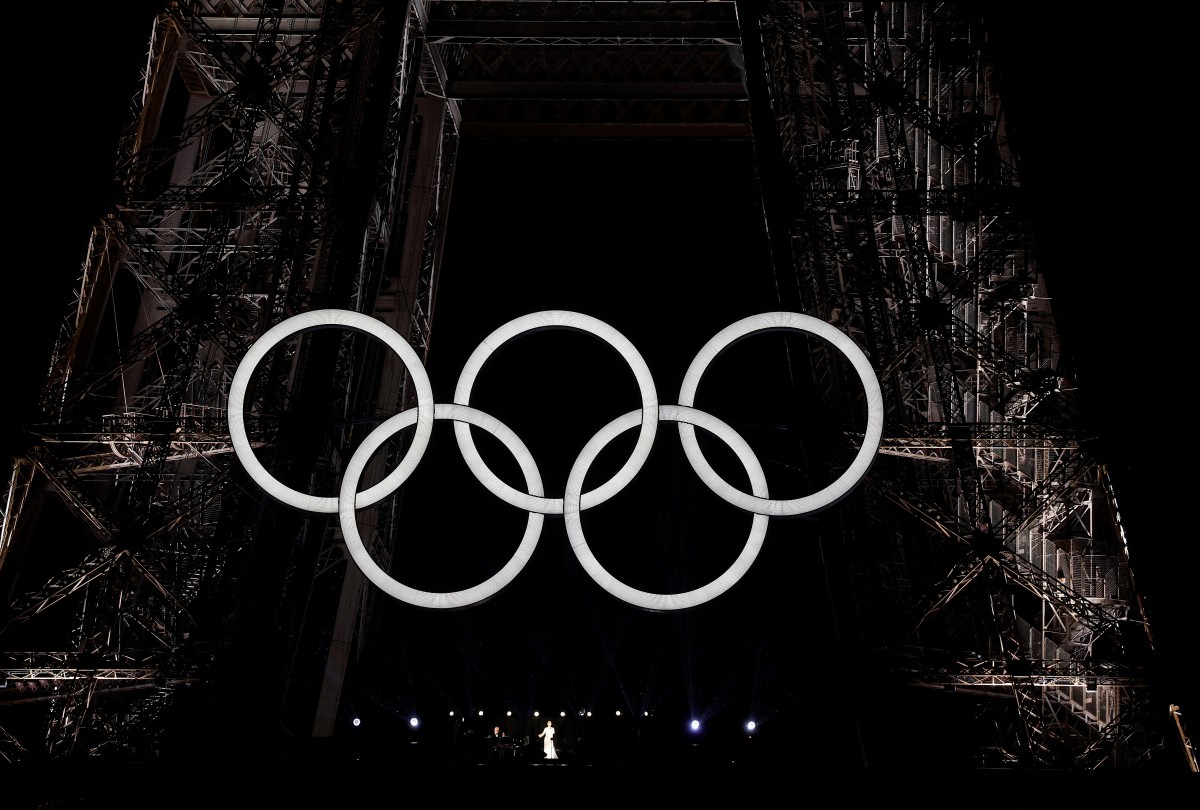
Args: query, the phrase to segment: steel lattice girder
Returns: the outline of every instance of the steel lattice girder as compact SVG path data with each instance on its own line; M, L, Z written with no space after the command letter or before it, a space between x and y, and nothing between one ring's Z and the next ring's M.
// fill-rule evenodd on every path
M1119 640L1125 614L1138 608L1126 599L1096 599L1078 592L1057 572L1042 569L1052 539L1090 528L1073 518L1101 495L1094 488L1100 469L1073 428L1079 409L1057 359L1057 340L1030 249L1014 167L1002 146L1003 117L979 57L978 21L956 18L951 7L901 3L892 7L774 2L761 7L763 54L785 173L771 203L789 223L799 272L787 280L786 293L819 317L838 318L883 369L882 382L891 396L883 462L872 473L872 490L926 527L930 536L961 548L930 555L923 537L903 556L914 581L887 594L929 589L899 610L912 611L917 627L937 613L943 631L970 645L973 629L946 612L971 609L965 590L983 591L974 603L990 606L1006 658L983 675L916 664L904 676L932 685L1008 686L1018 698L1021 748L1036 760L1052 762L1061 754L1041 745L1053 728L1024 673L1038 673L1038 690L1070 689L1088 679L1035 664L1063 651L1045 635L1049 629L1014 616L1007 591L994 591L993 581L1009 583L1033 598L1033 615L1070 616L1095 637L1108 633ZM918 570L923 558L957 560L950 574ZM1106 683L1119 690L1144 687L1142 678L1121 674ZM976 524L985 520L995 545L977 549ZM958 49L932 47L951 32L962 34ZM1077 720L1096 731L1107 719L1080 713ZM1111 548L1115 565L1125 550Z

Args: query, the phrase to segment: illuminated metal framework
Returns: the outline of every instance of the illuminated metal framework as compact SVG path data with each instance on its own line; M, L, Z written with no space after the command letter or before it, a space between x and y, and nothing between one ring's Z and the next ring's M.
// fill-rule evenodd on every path
M362 577L349 577L334 526L297 523L263 532L254 497L242 492L225 421L225 398L237 362L265 326L322 304L371 313L404 335L422 356L428 346L441 241L458 140L457 110L446 100L416 11L381 3L230 2L167 3L153 25L145 71L119 151L117 174L124 195L93 229L79 287L51 359L38 441L12 471L0 541L0 563L8 585L24 591L4 618L0 635L7 653L0 715L0 755L9 760L107 752L153 754L160 746L166 715L182 689L214 680L217 672L256 664L237 640L270 631L234 613L238 576L265 570L287 645L304 644L304 607L338 617L327 668L338 671L363 598ZM370 354L363 342L346 339L329 351L278 352L269 376L256 388L254 406L315 396L307 379L341 380L343 400L319 403L340 416L339 427L306 461L279 461L291 480L331 481L350 442L355 420L376 407L395 410L407 395L402 370ZM43 583L20 577L19 558L36 555L34 519L47 492L53 492L90 532L84 557ZM279 425L259 420L254 440L268 446ZM312 723L313 686L294 676ZM254 537L287 536L286 546L268 552ZM333 714L336 695L320 694L323 717ZM264 552L288 561L286 571L261 557ZM114 347L103 341L113 331L129 337Z
M917 685L967 693L946 699L971 700L983 763L1094 767L1117 756L1133 762L1149 751L1138 651L1146 646L1117 508L1102 466L1088 455L1077 429L1078 415L1045 287L1018 204L1019 186L1003 115L984 53L986 28L967 5L913 3L766 3L744 43L749 76L764 77L766 88L749 88L772 104L754 109L762 175L769 189L772 247L783 301L842 326L868 352L881 375L888 411L883 455L872 472L867 508L846 516L847 547L872 551L852 561L867 643L884 649L894 672ZM816 358L813 371L834 400L841 385L825 358Z
M426 350L456 145L461 135L754 137L781 306L838 325L869 355L883 386L886 415L881 454L860 494L868 508L839 511L846 548L864 550L843 583L871 623L858 628L868 666L969 702L983 764L1077 767L1136 763L1150 750L1137 652L1145 642L1119 517L1103 468L1085 449L1046 291L1019 208L1020 187L983 46L986 26L966 7L935 3L547 2L191 2L172 5L155 21L144 78L118 158L123 200L94 227L80 285L52 359L39 441L12 471L0 537L0 574L26 586L0 629L3 649L20 651L26 629L42 623L62 630L58 649L2 654L8 687L0 699L0 756L156 750L177 692L247 662L237 639L277 631L288 651L309 643L319 615L334 616L326 673L289 673L317 736L329 734L353 636L369 593L336 534L336 521L303 521L262 531L256 497L241 489L223 417L232 371L250 341L291 314L325 306L371 313ZM276 472L302 488L334 492L361 417L400 410L380 392L403 390L403 369L349 336L333 348L278 353L247 412L298 412L333 375L345 398L312 406L338 413L341 429L319 447L277 448ZM44 583L22 583L13 561L30 554L35 507L45 492L53 492L92 534L92 551ZM832 404L856 396L831 357L816 355L808 371ZM242 614L271 616L271 627L227 615L238 580L251 571L265 595ZM388 515L359 521L367 543L385 560ZM128 341L92 352L115 316ZM262 418L250 429L269 448L280 425ZM37 710L35 738L26 734L25 710Z

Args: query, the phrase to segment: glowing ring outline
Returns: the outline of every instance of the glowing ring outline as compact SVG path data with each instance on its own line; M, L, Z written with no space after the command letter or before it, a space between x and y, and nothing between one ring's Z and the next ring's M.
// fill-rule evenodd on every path
M769 331L797 331L812 334L829 342L851 362L863 385L867 403L868 418L863 441L853 461L833 483L814 494L787 500L761 498L740 491L725 482L710 466L701 451L692 425L680 421L679 430L685 453L695 471L714 493L731 504L751 513L783 517L815 512L833 505L848 495L868 472L881 443L884 418L884 406L881 388L867 357L852 339L836 327L810 316L791 312L768 312L742 319L724 329L706 343L697 354L685 375L679 397L679 405L693 407L697 388L707 368L720 353L735 343L753 334Z
M631 411L607 424L587 443L572 466L564 494L564 520L571 547L585 572L608 593L632 605L654 611L669 611L687 609L709 601L724 593L744 576L757 557L765 538L769 516L761 513L754 513L751 530L742 551L732 565L714 580L690 591L668 594L641 591L618 580L603 567L592 553L582 529L581 518L581 489L587 472L598 453L614 438L637 424L639 411ZM763 499L768 495L765 474L755 453L739 434L715 416L689 407L677 405L659 405L659 419L702 427L726 442L742 462L751 481L751 489Z
M338 514L344 542L353 560L371 582L397 600L420 607L432 609L455 609L468 607L489 599L509 584L527 564L538 542L544 522L544 515L531 511L521 543L507 563L492 577L470 588L452 592L430 592L404 585L380 568L367 551L359 533L355 514L362 496L356 492L363 471L378 448L399 431L417 422L416 409L407 409L385 421L373 430L354 453L346 467L340 493ZM434 420L452 420L456 424L469 423L488 431L501 441L517 460L530 491L538 494L542 493L542 481L533 456L515 433L493 416L468 406L453 404L436 404L431 410Z
M228 419L235 453L259 486L278 500L303 511L339 514L352 558L374 584L400 601L431 608L460 608L485 600L506 586L526 564L540 535L545 513L563 513L574 552L589 575L606 590L625 601L650 610L676 610L700 604L718 596L743 577L760 550L769 517L799 514L825 508L845 497L866 474L881 442L883 414L882 392L867 357L847 335L817 319L791 312L764 313L733 323L709 341L694 358L681 387L680 405L658 405L652 375L634 346L616 330L592 317L565 311L534 312L497 329L472 355L460 378L456 398L467 398L482 363L505 341L527 331L563 327L586 332L611 344L633 369L642 395L643 407L616 419L594 436L573 464L563 499L544 499L536 463L521 440L497 419L464 403L435 404L427 372L408 343L384 323L360 313L342 310L316 310L284 320L258 339L240 363L229 390ZM690 407L707 366L728 346L759 331L808 332L829 341L852 362L864 386L868 405L868 425L854 462L834 483L817 494L790 500L769 500L760 463L743 438L716 417ZM377 337L394 350L405 364L417 394L417 407L398 414L375 429L353 455L337 499L312 496L290 489L269 474L254 456L244 424L244 400L255 368L276 344L306 329L345 327ZM525 535L517 552L497 574L473 588L450 593L432 593L406 587L381 570L365 552L353 513L397 491L425 454L435 419L453 420L460 448L462 433L476 461L471 470L487 488L487 476L497 485L492 494L531 513ZM609 575L591 553L581 529L581 512L618 494L640 470L649 454L660 418L679 422L681 441L694 470L716 495L754 516L751 533L739 558L725 573L703 587L680 594L654 594L630 588ZM521 493L498 479L483 463L470 438L469 423L494 433L519 460L529 493ZM602 446L640 421L641 428L635 451L613 479L589 493L581 492L584 475ZM696 443L694 426L710 430L734 450L748 470L753 495L735 490L710 467ZM400 464L379 483L359 494L354 492L370 455L397 431L416 424L416 435Z
M567 329L583 332L604 341L619 354L632 370L642 398L640 433L630 458L606 483L582 495L582 508L590 508L606 501L624 489L640 470L650 453L657 430L659 407L654 379L645 360L629 340L609 324L581 313L563 310L548 310L528 314L512 320L495 330L481 342L465 363L456 387L454 398L455 404L468 405L472 388L484 364L490 356L508 341L525 333L550 329ZM454 428L460 451L469 468L486 489L507 503L523 510L545 514L563 514L563 499L551 499L520 492L500 479L484 462L465 423L456 421Z
M398 355L408 372L416 393L417 428L412 443L397 468L380 482L356 497L360 506L370 505L390 495L411 472L421 460L430 439L434 417L434 402L431 382L421 361L409 343L394 330L379 320L358 312L334 309L321 309L295 315L274 326L257 339L242 359L231 382L227 405L227 420L235 453L252 478L272 497L302 511L330 514L338 512L339 498L314 496L291 489L270 474L254 455L244 421L245 396L257 366L271 349L299 332L321 328L344 328L370 335L382 341Z

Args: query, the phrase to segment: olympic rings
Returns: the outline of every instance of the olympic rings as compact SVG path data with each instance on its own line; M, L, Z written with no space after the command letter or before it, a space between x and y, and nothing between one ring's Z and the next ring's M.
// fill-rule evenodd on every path
M343 537L351 556L363 572L377 587L397 599L417 606L436 609L455 609L479 603L491 597L512 581L529 560L539 539L545 516L530 509L525 533L515 554L501 570L483 583L462 591L437 593L422 591L406 586L394 579L374 562L363 543L356 524L356 490L362 473L375 451L392 436L417 421L416 409L408 409L389 419L372 431L353 455L347 466L339 498L339 516ZM531 454L519 438L496 418L470 407L454 404L435 404L433 419L456 420L456 424L473 424L492 433L517 459L530 492L537 496L542 494L542 481Z
M455 391L455 403L468 404L472 387L484 363L494 351L510 339L526 332L556 328L580 331L593 335L610 344L630 366L634 373L642 397L641 428L633 453L624 466L605 484L591 492L583 494L583 508L589 508L607 500L624 488L641 469L649 455L656 433L658 418L658 406L654 382L649 369L638 351L624 336L607 324L589 316L567 311L543 311L520 317L499 328L486 338L466 361ZM551 514L563 514L563 499L535 498L517 491L498 478L482 460L474 443L468 425L459 421L455 426L456 437L462 454L472 472L488 490L506 502L520 509Z
M750 534L741 554L723 574L708 584L688 592L669 594L649 593L632 588L609 574L592 554L582 531L580 492L585 475L596 456L612 439L637 424L638 412L633 411L611 422L590 440L578 457L569 475L566 487L564 516L565 525L572 548L585 571L608 592L629 603L649 610L664 611L684 609L709 601L727 590L745 574L759 553L766 533L768 516L755 513ZM704 427L730 446L742 462L750 478L754 494L764 499L767 494L767 484L764 472L751 448L733 429L712 415L683 406L661 405L658 418Z
M402 337L381 322L363 314L339 310L318 310L289 318L266 332L246 354L232 379L228 405L230 433L236 455L256 483L275 499L306 512L337 513L350 557L376 586L400 601L431 609L462 608L490 598L515 578L531 558L547 514L562 514L572 549L589 576L618 599L649 610L680 610L707 602L726 591L744 575L762 548L768 517L804 514L827 508L845 497L868 472L882 440L883 403L880 385L866 356L850 338L829 324L796 312L769 312L743 319L722 330L700 350L686 373L677 405L659 405L651 372L633 345L614 328L592 317L569 311L543 311L516 318L490 334L468 359L460 375L453 404L435 404L428 375L414 351ZM338 497L318 497L292 490L270 474L255 458L244 423L245 396L256 367L273 347L303 330L340 327L371 334L395 351L407 368L417 396L417 406L388 419L369 434L349 461ZM692 407L702 376L714 359L729 346L755 333L780 330L807 333L826 340L848 358L863 384L867 406L867 424L862 443L852 463L836 481L817 493L792 500L770 500L764 473L751 447L726 422ZM582 531L581 512L605 501L622 491L647 461L660 420L677 421L685 455L705 484L721 498L754 516L748 539L736 561L713 581L685 593L661 594L639 591L616 579L596 560ZM355 511L395 492L411 475L427 449L434 420L453 420L459 448L474 476L498 498L530 513L525 532L515 553L498 572L477 586L454 592L426 592L402 584L378 566L367 551L356 526ZM562 499L545 498L540 472L526 445L503 422L468 405L472 387L484 363L503 343L522 334L543 329L569 329L588 333L610 344L631 367L641 395L642 407L610 422L590 440L573 463ZM507 485L487 467L472 440L469 424L491 432L514 455L525 479L526 493ZM752 493L741 492L720 477L703 456L695 436L695 426L709 431L728 445L746 468ZM584 479L597 455L612 439L638 425L639 436L630 458L610 480L590 492L582 492ZM356 491L371 456L398 431L416 425L413 441L395 470L368 490Z
M244 422L245 396L257 365L274 346L299 332L311 329L342 327L369 334L381 340L398 355L408 371L417 395L417 428L413 441L397 469L375 486L355 497L357 506L362 507L375 503L394 492L411 473L422 458L430 439L434 417L432 385L420 359L404 338L377 319L353 311L327 309L312 311L288 318L263 334L247 353L239 365L231 382L228 398L227 413L231 439L236 455L255 481L269 494L280 501L303 511L319 513L338 513L338 498L308 495L287 487L275 478L259 463L252 450Z
M721 498L745 511L776 516L791 516L818 511L834 504L846 496L868 471L881 442L884 413L882 391L869 361L851 338L831 325L812 317L790 312L772 312L746 318L727 327L711 339L697 354L685 375L679 398L679 405L691 406L702 376L712 361L728 347L754 333L787 330L811 333L830 342L849 359L863 384L867 402L868 420L863 442L853 462L833 483L815 494L791 500L775 500L761 499L736 490L715 473L704 457L696 440L693 426L681 420L679 430L686 456L703 481Z

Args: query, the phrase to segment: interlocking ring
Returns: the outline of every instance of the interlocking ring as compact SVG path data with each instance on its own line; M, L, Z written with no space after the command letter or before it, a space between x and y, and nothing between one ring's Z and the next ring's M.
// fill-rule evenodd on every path
M608 592L629 603L653 611L668 611L689 608L709 601L727 590L745 574L758 555L766 534L768 517L764 514L755 514L748 539L739 556L727 570L714 580L691 591L673 594L646 592L631 587L612 576L592 554L583 533L581 522L581 488L588 469L600 451L614 438L637 424L639 413L634 411L612 421L594 436L582 450L569 475L564 498L564 513L565 525L572 549L587 574ZM703 427L724 441L735 453L745 468L755 495L764 499L768 493L764 470L749 445L729 426L711 414L681 406L662 405L659 409L658 418Z
M517 550L500 571L479 585L457 592L431 592L419 590L400 583L380 568L367 551L358 530L355 513L358 506L356 492L360 478L371 457L381 445L398 432L418 421L416 409L408 409L390 418L370 433L353 455L346 468L339 498L339 516L343 537L352 558L363 572L377 587L397 599L418 606L436 609L454 609L482 602L497 593L517 576L531 557L539 539L544 520L543 514L530 509L525 532ZM528 489L535 497L543 493L541 477L529 451L516 434L494 417L470 407L456 404L435 404L433 419L456 421L456 426L472 424L490 432L511 452L521 468Z
M745 575L761 549L769 517L805 514L827 508L848 495L868 471L882 439L883 403L881 388L867 358L852 340L831 325L795 312L769 312L740 320L721 331L700 350L685 375L677 405L659 405L651 372L633 345L609 324L579 313L558 310L532 313L513 320L489 335L468 359L460 376L453 404L434 404L430 380L414 351L400 335L372 317L341 310L317 310L287 319L264 334L242 360L231 384L227 414L235 453L253 479L270 495L295 508L316 513L337 513L350 555L366 576L381 590L406 603L433 609L454 609L480 603L497 593L518 575L533 554L547 514L562 514L572 550L588 575L609 593L626 602L649 610L666 611L691 608L721 595ZM408 370L417 395L417 406L387 420L370 433L351 457L337 498L311 496L289 488L273 477L255 458L244 424L245 395L255 369L271 348L293 335L311 328L348 328L378 337L397 353ZM867 407L867 424L860 448L846 471L827 487L814 494L790 500L769 499L764 471L750 446L724 421L691 407L704 372L722 351L754 333L783 330L807 333L826 340L848 358L863 384ZM369 555L358 531L354 512L395 492L410 476L427 448L434 420L453 420L459 448L474 476L497 497L529 513L526 529L516 552L500 571L476 586L455 592L427 592L407 586L388 575ZM736 561L715 580L686 593L662 594L636 590L612 576L593 556L582 529L581 512L606 501L624 489L647 461L660 419L677 422L686 457L703 482L721 498L754 516L748 539ZM585 446L572 466L562 499L546 498L537 465L524 443L503 422L468 405L473 384L486 360L508 340L533 330L567 329L585 332L605 341L625 359L635 375L643 405L607 424ZM744 493L729 484L708 464L695 438L695 426L708 430L730 447L746 469L752 492ZM597 455L612 439L637 426L640 432L631 457L611 479L588 493L582 490L586 475ZM502 481L483 461L470 434L470 424L492 433L515 457L525 479L526 493ZM376 485L358 493L359 480L372 455L397 432L415 424L417 433L397 468Z
M777 331L794 331L811 333L831 343L851 362L863 385L867 401L868 421L864 440L854 460L838 479L817 493L792 500L771 500L744 493L731 486L712 470L699 447L692 424L680 421L679 432L685 453L692 466L714 493L731 504L749 512L777 516L793 516L818 511L834 504L846 496L866 474L877 452L882 434L884 408L881 389L868 359L853 340L834 326L812 317L790 312L771 312L744 319L725 328L710 340L697 354L685 375L679 397L679 405L691 406L704 373L715 358L733 344L755 333Z
M272 348L298 332L323 328L345 328L371 335L381 340L398 355L408 372L417 396L417 428L413 441L397 468L377 485L356 496L357 507L368 506L395 492L420 461L430 441L434 414L432 386L420 358L404 338L377 319L353 311L325 309L311 311L288 318L262 335L242 359L231 382L227 406L227 417L235 453L252 478L272 497L299 510L318 513L338 513L338 498L312 496L290 488L271 475L258 461L253 452L244 421L245 396L257 366Z
M640 470L649 456L656 432L658 420L658 405L653 378L647 365L632 343L608 324L586 315L564 311L545 311L527 315L509 322L485 338L465 363L456 388L454 402L467 405L473 385L484 363L505 342L524 333L556 328L579 331L598 337L617 351L633 371L642 399L639 436L632 455L618 472L605 484L582 496L583 508L589 508L604 502L623 489ZM483 461L475 445L467 423L457 422L455 431L460 451L472 472L485 487L499 498L520 509L548 514L563 514L563 499L534 498L526 493L520 493L500 479Z

